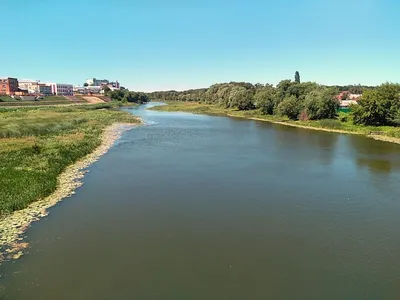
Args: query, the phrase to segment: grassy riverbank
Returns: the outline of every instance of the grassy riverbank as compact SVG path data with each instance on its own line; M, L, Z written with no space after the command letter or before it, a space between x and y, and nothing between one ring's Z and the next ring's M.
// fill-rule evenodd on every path
M102 134L105 128L115 123L137 123L141 121L128 113L113 109L113 105L108 104L104 105L90 105L62 107L43 107L11 109L0 109L0 216L25 208L31 203L47 196L54 192L57 187L57 178L66 168L95 150L102 143Z
M363 135L380 140L398 143L400 143L400 127L380 126L381 127L353 125L350 114L341 113L337 119L332 119L313 121L297 121L289 120L288 118L262 114L259 110L251 110L247 111L222 108L216 105L201 104L193 102L168 102L168 105L152 107L151 110L164 111L178 111L199 114L215 115L237 117L270 122L290 126L316 130Z
M28 107L35 106L46 106L63 105L74 104L74 102L62 96L49 96L39 100L40 101L27 101L11 98L13 97L5 96L0 96L0 107L11 107L30 106Z

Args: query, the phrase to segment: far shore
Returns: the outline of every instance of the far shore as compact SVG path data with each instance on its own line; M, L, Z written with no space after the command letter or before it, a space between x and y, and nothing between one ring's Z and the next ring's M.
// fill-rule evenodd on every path
M48 209L64 199L73 195L78 187L83 185L82 179L87 171L85 169L95 162L111 148L122 133L135 127L136 125L132 123L116 123L105 128L101 137L101 144L91 153L82 159L70 166L66 168L64 172L59 175L57 189L49 196L43 199L31 203L27 208L13 212L0 218L0 265L3 260L12 259L17 259L23 255L23 250L28 247L28 244L23 242L22 234L27 230L32 222L38 221L39 219L48 215Z
M390 136L383 134L372 134L372 131L367 128L359 126L354 126L351 130L330 128L321 126L311 126L304 123L307 123L316 125L318 121L310 121L306 122L294 121L282 121L269 116L254 116L254 112L250 111L235 111L231 109L225 109L217 107L214 105L202 104L186 102L166 102L168 105L157 106L150 108L151 110L164 111L176 111L187 112L196 114L215 115L224 115L229 117L240 118L277 124L287 126L295 127L304 129L337 133L344 134L360 135L380 141L400 144L400 138Z
M237 117L244 118L252 120L267 122L282 125L300 128L310 130L312 130L330 132L344 134L360 135L380 141L390 142L393 143L400 144L400 138L398 138L382 135L365 134L360 132L350 131L335 129L319 127L306 126L304 125L292 123L278 121L252 117L247 118L243 116L238 116L230 114L227 114L227 116L232 117Z

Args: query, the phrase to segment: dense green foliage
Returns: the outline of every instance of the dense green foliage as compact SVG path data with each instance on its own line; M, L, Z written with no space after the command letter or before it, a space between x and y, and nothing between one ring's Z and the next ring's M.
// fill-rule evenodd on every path
M365 91L359 105L353 107L354 123L358 124L378 126L387 125L396 126L400 125L400 85L398 84L386 83L372 90Z
M173 91L148 93L149 99L161 101L185 101L216 105L226 109L234 109L242 111L257 110L266 115L273 115L301 121L313 120L336 119L339 106L338 95L342 90L347 92L342 96L342 100L346 99L350 93L363 95L358 105L352 107L352 120L356 125L375 126L400 126L400 85L387 83L377 87L371 87L358 85L352 86L325 86L310 82L299 83L301 74L295 73L296 81L283 80L275 87L269 84L255 84L240 82L233 82L213 85L207 89L190 90L181 92Z
M111 91L108 87L108 92L107 90L106 95L112 99L113 101L134 103L141 104L146 103L150 100L148 96L144 93L140 92L136 92L130 91L127 89L123 89Z
M188 112L197 114L218 115L218 116L225 115L229 116L253 119L288 125L290 126L311 128L330 131L339 131L345 133L353 133L370 136L382 140L393 141L399 143L400 139L400 127L386 126L362 126L354 124L353 119L353 115L345 112L339 112L337 118L333 119L309 120L305 119L295 120L290 120L288 117L276 115L264 114L260 109L250 110L241 110L226 108L217 105L192 102L172 101L174 102L168 102L168 105L156 106L151 108L152 110L173 112L176 111Z
M359 84L357 85L337 86L335 86L340 92L345 91L346 91L352 94L362 94L365 92L363 91L371 90L375 88L375 86L363 86Z
M0 215L24 208L30 203L36 200L48 196L57 188L57 177L66 167L93 151L101 142L101 133L106 126L116 122L139 122L136 118L130 114L122 111L110 109L111 104L102 104L98 105L88 105L61 107L14 108L0 108Z
M148 94L152 100L171 101L190 101L208 104L216 104L224 108L236 109L244 111L258 109L264 114L285 116L297 121L301 116L305 119L321 119L329 117L335 117L338 105L335 95L339 92L336 88L330 88L309 82L300 83L289 80L283 80L275 87L269 84L254 84L243 82L233 82L220 84L216 84L207 89L200 89L181 92L172 91L162 92L156 92ZM306 116L309 112L313 116Z

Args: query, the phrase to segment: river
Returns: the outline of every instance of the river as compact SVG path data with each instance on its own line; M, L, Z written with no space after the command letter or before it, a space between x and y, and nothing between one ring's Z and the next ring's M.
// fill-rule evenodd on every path
M0 268L1 300L201 299L400 299L400 145L377 141L358 136L312 131L261 122L223 117L149 111L143 106L128 110L142 117L147 124L126 132L113 148L91 167L83 180L84 184L74 196L51 208L49 216L33 224L26 234L30 247L27 254L18 260L5 263Z

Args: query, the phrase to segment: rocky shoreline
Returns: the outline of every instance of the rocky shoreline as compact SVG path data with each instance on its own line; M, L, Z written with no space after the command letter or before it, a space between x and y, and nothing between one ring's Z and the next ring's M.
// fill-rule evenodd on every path
M137 125L126 123L118 123L110 126L105 129L102 135L102 140L101 145L88 155L81 160L70 166L58 177L58 187L50 196L32 203L26 208L22 210L16 211L0 219L0 265L3 260L12 259L19 259L23 254L23 250L27 248L28 244L23 242L24 237L23 234L29 227L31 223L39 220L43 217L48 215L48 209L56 204L65 198L72 196L77 188L83 185L82 179L87 171L85 169L96 161L112 147L117 139L126 131L131 129Z

